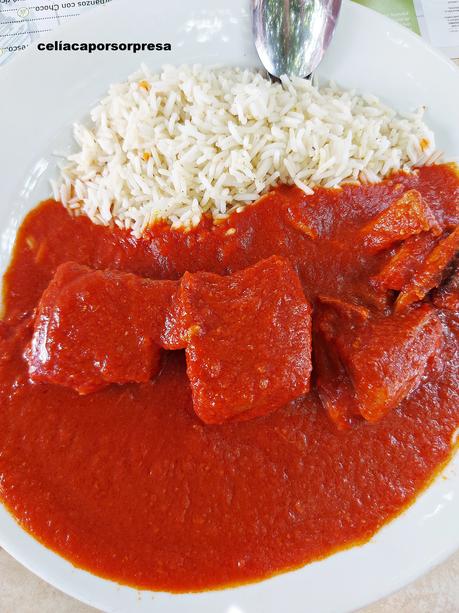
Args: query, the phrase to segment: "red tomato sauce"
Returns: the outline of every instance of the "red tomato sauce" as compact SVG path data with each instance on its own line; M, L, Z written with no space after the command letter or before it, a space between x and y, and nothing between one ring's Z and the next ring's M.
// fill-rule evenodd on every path
M441 223L458 224L459 180L453 168L439 166L422 169L413 175L399 175L368 187L347 186L338 190L320 189L311 197L294 188L278 188L241 213L214 227L208 220L186 233L156 225L145 239L136 239L124 232L93 225L86 217L72 218L59 203L47 200L30 213L20 228L4 287L5 321L13 325L2 342L0 356L0 498L23 527L43 543L77 565L101 576L137 587L174 591L202 590L252 581L301 565L370 538L384 524L407 507L452 455L452 437L459 424L459 320L456 312L440 311L445 340L441 353L431 364L420 387L395 410L375 424L360 422L352 430L340 431L330 422L314 390L272 414L251 421L214 426L204 425L193 412L183 352L165 352L160 374L149 383L113 386L85 396L58 386L30 383L23 354L32 332L26 324L58 265L70 260L96 268L118 269L157 279L178 279L187 270L228 274L275 254L289 258L299 274L306 296L314 303L318 293L358 300L374 308L386 309L367 280L379 272L389 256L387 252L370 255L357 247L356 231L386 207L401 189L418 189Z

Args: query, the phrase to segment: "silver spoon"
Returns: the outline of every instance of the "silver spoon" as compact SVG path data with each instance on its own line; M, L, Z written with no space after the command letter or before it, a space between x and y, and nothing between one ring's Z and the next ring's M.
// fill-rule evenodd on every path
M309 77L317 67L330 43L334 32L341 5L341 0L252 0L253 6L253 30L257 52L263 65L270 75L278 78L283 75L301 77Z

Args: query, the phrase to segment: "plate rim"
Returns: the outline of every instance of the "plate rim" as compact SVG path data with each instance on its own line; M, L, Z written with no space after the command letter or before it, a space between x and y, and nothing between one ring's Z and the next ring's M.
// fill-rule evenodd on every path
M0 545L26 568L50 584L80 601L107 611L124 610L106 606L104 602L93 596L86 596L70 585L63 587L62 582L49 575L48 570L29 560L15 540L11 542L5 536L0 525ZM437 553L421 570L413 570L392 581L392 586L389 591L385 588L381 588L380 592L374 591L374 597L361 600L356 599L351 606L340 610L342 612L352 610L389 595L428 571L451 555L459 546L459 533L457 540ZM404 28L387 17L361 5L345 0L342 9L379 15L378 20L391 30L402 34L405 39L413 40L448 68L453 76L459 80L459 67L440 52L429 45L418 35ZM76 31L82 31L86 24L93 22L113 6L128 5L130 0L113 0L111 5L95 7L72 22L59 27L42 38L40 43L56 39L56 32L62 37ZM69 565L70 574L84 574L97 581L110 584L110 589L118 592L126 590L138 595L139 591L96 576L81 569L77 569L66 560L41 544L19 526L12 516L0 502L0 519L5 517L5 513L10 517L26 541L30 540L35 545L57 559L59 564ZM30 57L38 55L36 43L0 70L0 89L4 81L8 86L8 79L14 79L15 67L28 61ZM271 579L234 588L226 588L216 591L207 592L203 595L233 593L257 587L264 591L268 583L275 581L279 577L301 573L306 568L324 563L328 558L324 561L315 562L290 573L282 573ZM196 598L200 601L202 594L190 594L178 595L144 590L141 594L151 594L156 600L160 594L179 602L191 598ZM389 526L398 521L399 516L382 528L367 544L339 552L331 557L346 556L347 552L365 548L381 535ZM459 463L459 453L456 452L445 469L434 478L436 482ZM402 512L402 517L413 508L426 493L422 492L407 509ZM230 613L242 613L242 609L237 608ZM203 603L197 604L202 611ZM323 609L329 611L336 609Z

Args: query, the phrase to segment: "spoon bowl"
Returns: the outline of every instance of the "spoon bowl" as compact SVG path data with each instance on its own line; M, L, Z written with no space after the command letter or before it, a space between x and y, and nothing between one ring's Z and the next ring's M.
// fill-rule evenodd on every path
M271 76L279 78L283 75L291 77L309 77L318 66L332 39L341 6L341 0L253 0L253 30L256 48L261 62Z

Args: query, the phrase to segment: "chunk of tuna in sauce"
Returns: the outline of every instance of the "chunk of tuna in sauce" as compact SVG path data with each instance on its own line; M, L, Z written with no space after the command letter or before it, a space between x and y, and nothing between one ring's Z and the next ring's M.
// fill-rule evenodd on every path
M392 202L389 207L362 229L361 234L363 243L370 251L375 252L389 248L395 243L423 232L430 231L435 235L439 235L442 231L435 217L428 205L418 190L409 190Z
M434 298L434 305L441 309L446 309L454 313L459 318L459 262L456 262L455 268L451 271L451 275L446 279L444 284L435 291Z
M60 266L39 302L31 345L26 352L30 377L37 382L54 383L70 387L81 393L93 392L112 383L147 382L159 372L161 355L160 336L164 319L178 284L173 281L156 281L117 271L96 271L71 261Z
M180 284L176 309L179 335L175 326L167 325L163 343L171 348L186 347L187 371L191 386L194 410L205 423L216 424L231 420L246 420L273 412L309 391L311 367L311 306L305 298L299 279L288 260L274 256L232 275L222 276L211 273L186 273Z
M444 340L440 354L429 364L416 391L374 425L359 420L352 429L340 432L330 420L313 385L309 394L271 414L250 421L213 426L203 424L194 413L183 351L169 352L158 378L141 384L113 385L85 397L63 387L30 383L23 352L33 333L27 322L59 265L70 260L99 269L113 268L157 279L179 279L187 270L229 274L276 254L289 259L299 274L306 297L315 305L319 293L390 315L392 307L370 283L393 254L389 251L368 252L357 240L360 230L407 190L417 189L442 227L458 224L459 180L452 167L437 166L394 177L376 185L329 190L319 189L310 197L293 188L279 188L239 214L214 227L208 221L188 234L156 226L146 240L136 240L125 233L95 226L82 217L72 219L60 205L48 201L29 214L18 233L13 259L5 279L5 328L0 345L0 496L19 522L38 539L82 568L130 585L173 591L199 590L257 580L299 566L371 537L380 527L408 506L451 456L453 434L459 424L458 321L449 310L439 311ZM315 230L309 234L301 230L303 222Z
M400 311L412 304L424 298L428 292L439 285L446 270L448 265L454 258L459 250L459 227L456 227L448 236L444 238L434 247L420 267L402 289L396 301L396 310Z
M367 420L373 422L380 419L389 411L397 407L404 398L417 388L431 358L435 356L441 346L443 333L440 321L433 308L428 305L422 305L406 313L376 318L362 323L349 325L343 318L336 318L334 334L329 343L334 345L342 363L351 380L355 393L355 401L359 413Z

